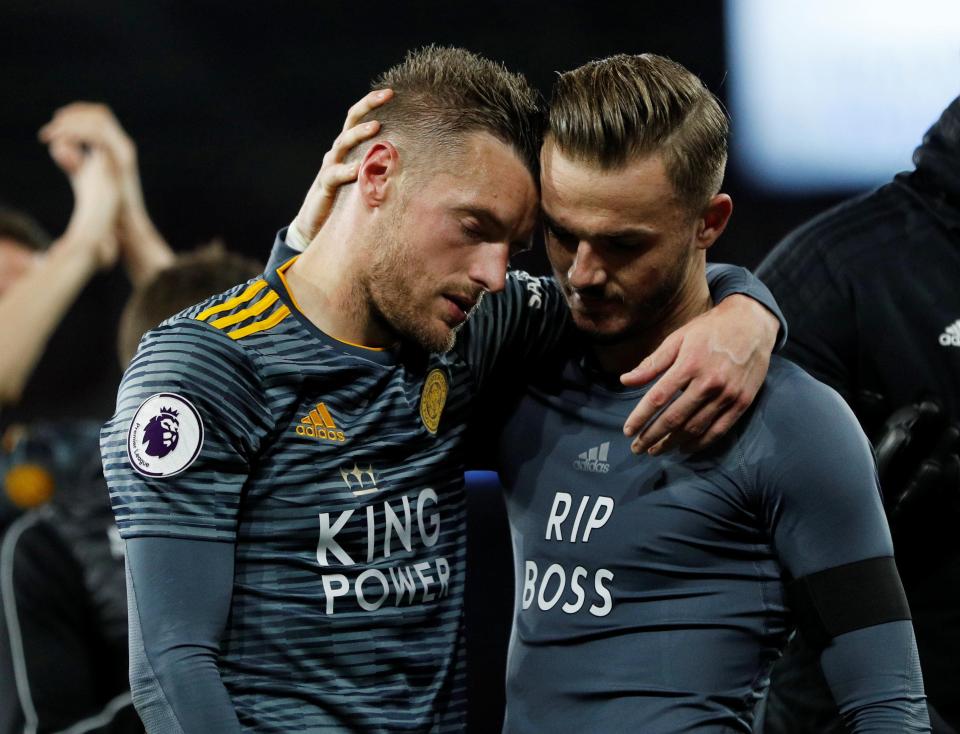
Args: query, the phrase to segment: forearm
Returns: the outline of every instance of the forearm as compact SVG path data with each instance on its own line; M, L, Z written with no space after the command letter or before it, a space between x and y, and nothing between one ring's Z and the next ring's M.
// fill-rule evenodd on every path
M0 403L12 403L18 399L50 337L66 313L97 269L96 261L91 249L69 231L52 245L48 253L0 297L0 342L5 346L0 353Z
M886 733L929 732L930 728L918 655L911 622L902 620L856 630L836 637L821 655L821 666L846 724L856 734L880 732Z
M757 475L758 486L764 487L777 556L791 580L787 588L790 609L807 644L822 649L821 665L841 714L855 732L929 732L919 661L907 602L893 557L893 547L882 506L871 449L848 406L835 394L791 365L794 378L772 388L790 396L775 413L765 415L764 430L776 435L803 437L769 457Z
M141 197L137 194L128 194L118 222L118 236L123 248L123 262L129 278L135 287L148 282L159 272L172 264L175 256L171 248L157 229L147 213Z
M221 678L218 666L219 642L228 615L232 585L234 547L229 544L206 541L189 541L165 538L139 538L127 542L127 574L130 645L130 681L134 704L150 734L238 734L240 727L232 702Z

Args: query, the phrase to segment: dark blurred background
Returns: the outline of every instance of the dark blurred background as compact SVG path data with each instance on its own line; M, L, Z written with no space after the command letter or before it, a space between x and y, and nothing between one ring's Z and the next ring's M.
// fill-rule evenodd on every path
M0 201L33 213L55 236L66 225L72 202L68 184L36 139L36 132L56 108L76 99L106 101L137 143L147 204L155 221L175 249L186 249L218 236L230 247L266 259L275 231L291 221L348 106L366 91L370 79L413 47L431 42L462 45L503 61L546 93L556 72L611 53L651 51L673 57L697 73L723 98L728 90L724 48L724 8L721 2L620 3L603 1L538 3L513 0L462 4L429 0L415 3L274 1L269 3L193 2L27 2L7 0L0 10L0 56L5 102L0 120ZM113 344L118 311L129 291L120 271L96 278L59 329L17 408L4 412L3 421L51 415L103 417L109 414L119 374ZM783 233L837 198L831 195L774 197L745 185L735 165L730 166L727 187L737 203L732 225L711 258L754 266ZM534 256L521 264L536 270L543 261Z

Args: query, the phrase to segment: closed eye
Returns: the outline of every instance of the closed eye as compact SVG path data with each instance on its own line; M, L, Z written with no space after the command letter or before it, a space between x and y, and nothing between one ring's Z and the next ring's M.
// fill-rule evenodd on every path
M470 225L471 224L461 222L460 226L462 231L468 238L479 241L479 240L483 239L483 232L478 227Z
M637 251L645 247L650 244L649 238L642 238L630 237L628 238L611 238L606 240L606 244L617 250L624 251Z

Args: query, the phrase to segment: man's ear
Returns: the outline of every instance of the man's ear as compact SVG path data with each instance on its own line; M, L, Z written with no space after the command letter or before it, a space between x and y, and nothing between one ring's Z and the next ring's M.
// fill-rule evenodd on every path
M400 160L399 153L393 144L387 141L377 141L368 149L363 158L359 168L357 180L361 199L369 207L373 208L378 207L385 202L390 193L391 189L395 189L395 181L391 187L391 182L398 176Z
M733 204L730 196L722 192L712 197L704 209L698 222L697 235L697 248L705 250L716 241L726 228L733 210Z

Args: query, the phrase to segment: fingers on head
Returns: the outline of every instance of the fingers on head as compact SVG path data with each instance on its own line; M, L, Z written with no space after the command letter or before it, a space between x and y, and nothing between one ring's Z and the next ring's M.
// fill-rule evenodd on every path
M321 180L322 185L326 191L330 192L340 186L355 181L358 173L358 163L346 164L332 164L324 169L322 173Z
M360 119L372 110L378 107L392 97L393 93L392 90L386 89L384 90L374 90L366 95L349 109L343 128L344 131L357 125Z

